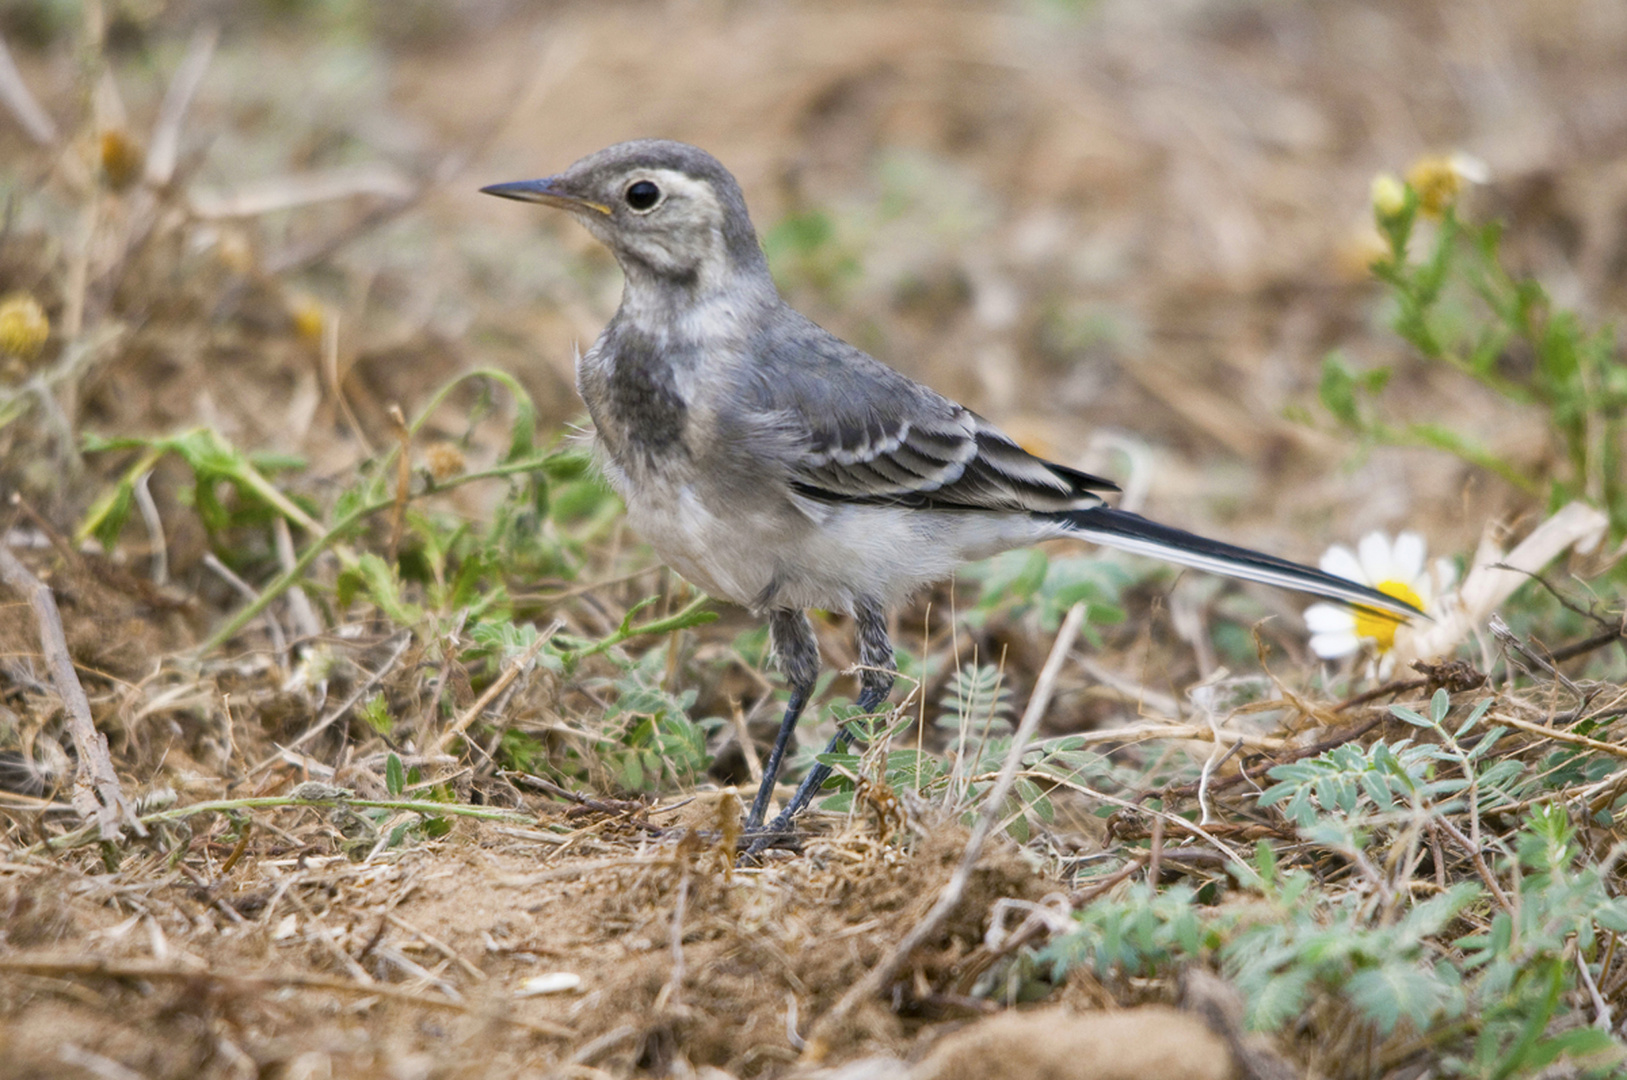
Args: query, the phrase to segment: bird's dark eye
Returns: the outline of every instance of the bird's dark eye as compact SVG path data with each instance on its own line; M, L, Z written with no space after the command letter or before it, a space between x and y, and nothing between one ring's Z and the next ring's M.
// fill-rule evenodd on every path
M636 211L646 211L654 207L661 197L661 190L655 183L645 180L633 182L626 190L624 197L630 208Z

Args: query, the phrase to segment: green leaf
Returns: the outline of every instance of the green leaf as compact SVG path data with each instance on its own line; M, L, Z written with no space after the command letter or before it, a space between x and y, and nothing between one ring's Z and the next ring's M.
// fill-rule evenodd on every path
M1378 1027L1381 1036L1390 1034L1404 1015L1421 1031L1439 1011L1448 989L1439 983L1432 971L1404 962L1389 962L1379 967L1358 971L1346 982L1345 991L1353 1004Z
M823 812L845 814L851 812L856 795L855 791L850 787L822 799L820 803L820 808Z
M1290 968L1280 974L1270 977L1250 995L1246 997L1249 1026L1260 1030L1274 1030L1302 1014L1314 974L1309 965Z
M1550 1064L1560 1056L1585 1057L1621 1049L1620 1045L1611 1037L1610 1033L1595 1027L1586 1027L1573 1029L1544 1039L1534 1048L1528 1059L1529 1068L1540 1069Z
M388 709L387 699L383 693L375 693L358 710L360 717L372 730L381 735L389 735L393 729L394 723Z
M1433 726L1431 720L1411 709L1400 705L1390 705L1389 710L1394 717L1414 726L1428 728Z
M1324 358L1318 393L1323 406L1339 421L1351 429L1356 429L1361 426L1354 374L1336 354L1330 354Z
M359 579L368 598L396 625L407 627L417 626L423 619L422 609L406 601L401 594L401 583L394 570L382 557L370 552L361 556L351 570Z
M397 754L392 752L387 755L385 766L385 779L386 789L390 796L395 797L401 795L405 789L405 772L401 760Z
M128 481L121 481L113 488L97 498L86 515L78 530L78 536L93 536L106 554L115 547L134 504L134 484Z

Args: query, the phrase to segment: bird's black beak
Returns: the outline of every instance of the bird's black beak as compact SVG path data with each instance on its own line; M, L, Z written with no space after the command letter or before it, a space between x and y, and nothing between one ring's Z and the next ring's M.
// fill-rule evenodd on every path
M587 209L609 217L612 212L611 208L601 203L570 194L562 190L557 176L535 180L514 182L491 185L480 189L482 193L520 201L539 203L571 211Z

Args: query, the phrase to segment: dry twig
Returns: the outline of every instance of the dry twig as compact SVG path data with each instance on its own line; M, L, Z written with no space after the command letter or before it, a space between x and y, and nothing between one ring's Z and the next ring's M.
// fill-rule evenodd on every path
M53 592L4 547L0 544L0 580L28 601L38 624L42 651L52 672L52 679L67 715L69 730L78 754L72 801L84 821L95 821L101 841L115 841L121 838L124 824L140 837L147 833L124 794L111 761L107 740L95 727L89 703L76 673Z
M461 735L484 711L532 662L547 643L564 625L563 620L556 620L541 632L525 652L515 659L504 671L481 695L433 744L431 754L444 754L453 741Z

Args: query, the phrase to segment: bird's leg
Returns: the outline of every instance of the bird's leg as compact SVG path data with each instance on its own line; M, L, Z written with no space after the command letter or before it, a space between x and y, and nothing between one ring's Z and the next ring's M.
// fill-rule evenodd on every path
M816 635L805 612L791 609L775 609L769 616L770 641L778 662L789 683L791 692L776 740L764 765L762 779L746 822L747 832L757 829L762 824L787 744L816 681L820 660Z
M859 654L863 669L860 676L861 692L856 704L860 714L874 713L886 701L895 681L894 655L888 632L885 613L878 602L866 599L855 605ZM831 767L819 762L806 775L790 802L770 826L762 840L753 844L749 851L756 852L772 837L787 832L795 815L805 807L831 774ZM845 749L852 736L844 724L837 731L824 750L825 754L838 753Z

